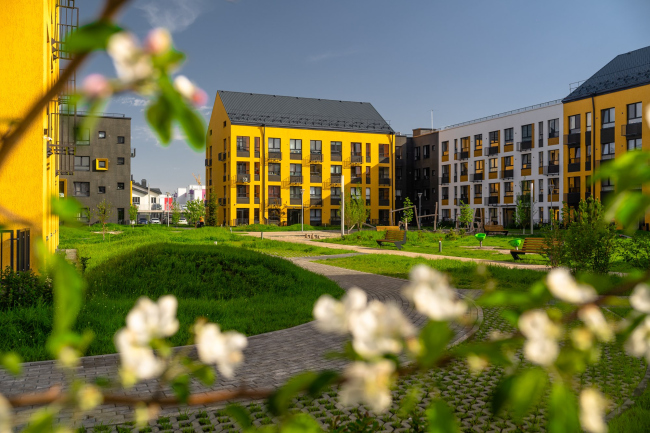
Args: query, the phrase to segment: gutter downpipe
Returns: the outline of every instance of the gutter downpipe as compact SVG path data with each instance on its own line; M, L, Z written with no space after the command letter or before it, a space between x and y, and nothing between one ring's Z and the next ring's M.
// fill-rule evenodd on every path
M262 201L261 199L262 211L262 218L261 218L264 223L268 223L268 215L266 212L266 190L265 186L266 178L266 166L265 143L265 124L262 124L262 141L260 144L261 164L260 171L262 178L262 189L261 193Z
M593 180L593 172L594 174L596 169L595 158L596 150L595 146L596 142L596 138L595 131L596 133L595 122L596 115L595 106L595 102L594 97L595 93L591 93L592 109L592 138L593 136L592 143L592 169L591 171L592 175L590 176ZM596 195L595 184L593 186L593 191L592 198L595 199ZM600 200L600 195L599 198Z

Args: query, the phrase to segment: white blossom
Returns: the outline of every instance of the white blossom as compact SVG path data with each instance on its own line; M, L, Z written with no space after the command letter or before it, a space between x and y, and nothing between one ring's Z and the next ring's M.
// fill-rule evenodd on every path
M366 308L352 313L349 320L351 333L353 337L353 347L358 354L364 357L374 357L389 353L397 354L402 351L404 339L415 335L415 328L408 320L397 305L390 303L385 304L379 301L375 300L370 302Z
M559 354L559 347L557 340L561 333L560 328L549 319L547 313L541 310L532 310L524 313L520 316L518 324L520 330L527 340L524 344L524 356L530 361L538 365L547 366L553 363Z
M445 321L459 319L467 310L467 304L463 301L459 299L457 293L450 287L444 274L438 272L424 265L416 265L411 271L410 277L411 283L404 289L404 293L407 298L414 303L417 310L431 319L438 321Z
M609 342L613 340L614 336L612 329L605 319L600 309L595 305L591 304L583 307L578 312L578 316L585 324L589 330L595 334L600 341Z
M0 394L0 433L12 433L12 408L10 404L2 394Z
M650 285L643 283L639 283L634 289L629 299L631 306L636 310L642 313L650 314Z
M172 42L172 38L170 33L167 29L163 28L156 28L151 30L148 34L144 44L146 48L147 52L155 55L160 54L166 53L171 47Z
M92 385L85 384L78 390L77 395L77 399L79 407L82 411L87 411L91 410L102 403L103 399L103 396L101 392L96 386Z
M345 334L350 331L349 322L351 313L359 311L366 307L367 303L367 297L365 291L355 287L349 290L340 302L329 295L322 295L317 301L314 307L313 312L316 327L323 332Z
M607 400L603 397L599 391L590 388L582 391L580 395L580 422L583 429L589 433L606 433L608 428L604 418L604 412L607 407Z
M118 77L124 82L128 84L132 84L143 80L149 77L153 72L153 67L150 56L145 54L139 46L137 40L133 34L125 32L120 32L110 36L107 46L107 51L113 61Z
M196 342L199 359L203 362L209 364L216 364L220 372L228 378L233 377L235 367L243 361L243 355L242 350L247 347L248 342L244 335L235 331L231 331L221 332L219 326L213 323L198 323L195 327Z
M642 322L637 326L631 334L625 345L627 351L632 355L638 357L645 356L646 360L650 363L650 316L646 316Z
M156 304L147 297L141 297L135 306L128 314L126 320L127 327L135 336L139 344L147 345L153 338L162 338L172 336L178 331L179 323L176 317L177 306L178 304L176 299L172 294L161 297Z
M151 347L141 344L136 334L131 330L127 328L123 328L117 332L114 339L115 345L120 355L122 371L125 382L130 384L140 380L145 380L158 377L164 371L165 365L164 361L156 357Z
M390 405L392 400L390 388L395 367L393 363L387 360L383 360L379 362L371 364L361 362L355 362L346 367L344 374L346 381L341 387L340 395L339 395L342 405L351 406L361 403L365 404L373 411L377 413L385 411Z
M563 301L576 304L584 304L594 301L598 296L596 290L589 285L577 283L567 268L556 268L549 272L547 279L547 284L550 292L557 298Z
M181 75L174 78L174 88L184 97L189 100L197 106L201 106L207 103L207 94L201 89L193 84L187 77Z

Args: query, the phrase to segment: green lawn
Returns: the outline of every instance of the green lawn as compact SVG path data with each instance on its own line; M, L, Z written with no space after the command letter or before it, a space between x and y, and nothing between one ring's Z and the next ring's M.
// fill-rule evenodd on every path
M344 292L332 281L298 267L289 261L269 255L317 255L338 253L339 251L319 247L248 238L230 234L230 230L213 228L181 230L145 226L126 230L103 241L101 236L86 228L62 228L61 248L78 248L80 256L91 257L85 276L88 286L85 304L78 318L77 330L91 329L96 336L87 354L96 355L115 352L112 339L115 332L125 324L125 316L141 295L156 299L165 294L174 294L179 300L178 318L181 324L180 331L172 339L173 345L185 345L191 340L188 329L197 317L202 316L221 325L223 329L235 329L247 335L252 335L290 327L312 320L313 303L325 292L340 297ZM2 312L0 316L0 352L16 350L26 362L51 358L45 349L45 342L52 328L52 307L47 304Z
M253 232L268 231L301 231L302 229L310 231L317 230L340 230L340 225L328 226L313 226L305 223L303 227L301 224L295 224L287 226L272 225L256 224L251 224L249 225L243 225L237 226L232 228L233 231Z

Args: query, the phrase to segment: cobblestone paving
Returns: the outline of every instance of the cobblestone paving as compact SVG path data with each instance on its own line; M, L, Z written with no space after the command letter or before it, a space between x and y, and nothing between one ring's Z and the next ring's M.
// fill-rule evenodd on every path
M243 385L254 388L277 387L297 373L306 370L341 369L345 363L341 360L323 359L326 353L342 349L342 337L319 333L310 322L292 328L250 337L249 346L245 351L245 364L238 369L235 377L231 380L220 378L217 384L209 389L233 389ZM293 262L311 271L322 274L335 281L345 290L355 286L365 289L371 299L397 303L414 324L421 327L425 322L425 318L417 313L401 294L401 288L406 281L398 279L313 263L303 258L293 258ZM18 379L0 370L0 393L7 395L21 394L45 389L65 381L63 374L52 361L28 363L24 367L24 374ZM89 382L99 377L116 379L117 375L118 355L105 355L84 358L77 372L78 376ZM105 424L117 424L129 421L132 412L130 408L104 404L83 419L84 426L94 426ZM147 395L156 392L171 396L172 392L168 389L159 390L158 381L144 381L125 394ZM454 329L456 343L464 338L471 329L458 326ZM209 390L196 382L192 384L192 392L200 392ZM25 422L29 412L29 408L19 411L19 422ZM479 316L479 311L475 308L468 313L475 319ZM167 409L165 413L179 413L177 409ZM62 412L63 417L71 417L71 412Z

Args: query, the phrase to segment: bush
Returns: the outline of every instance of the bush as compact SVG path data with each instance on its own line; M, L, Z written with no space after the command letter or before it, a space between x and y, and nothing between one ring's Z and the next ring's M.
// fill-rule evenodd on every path
M617 247L618 252L625 262L638 269L646 269L650 268L650 238L637 234L632 238L620 240Z
M447 241L454 241L460 238L460 235L455 230L451 229L445 236L444 239Z
M30 307L43 303L47 304L51 304L53 300L52 284L50 278L42 278L38 276L32 271L14 272L10 267L6 267L0 274L0 311L10 310L15 308Z

